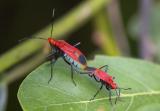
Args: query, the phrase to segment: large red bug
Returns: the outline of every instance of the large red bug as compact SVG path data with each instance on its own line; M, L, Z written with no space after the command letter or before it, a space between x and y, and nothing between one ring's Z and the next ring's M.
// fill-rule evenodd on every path
M76 84L73 79L73 71L80 72L82 70L86 69L87 65L86 59L83 53L77 48L75 47L77 46L81 43L80 42L74 45L70 45L70 44L63 40L56 40L52 38L53 27L53 23L52 22L51 33L51 37L50 37L47 39L38 37L30 38L25 38L19 41L21 41L27 39L38 39L47 40L49 43L51 47L51 52L48 56L47 59L51 61L50 63L51 65L51 76L48 82L49 83L51 81L53 73L53 67L52 67L55 63L58 58L61 57L63 58L65 62L69 64L71 67L71 77L74 84L76 85ZM54 11L53 9L52 20L54 16Z
M73 71L80 72L82 70L86 69L87 65L86 59L83 53L77 48L75 47L77 46L81 43L80 42L74 45L70 45L70 44L63 40L56 40L52 38L53 24L52 22L51 35L51 37L47 39L50 45L52 50L50 56L49 54L48 58L51 58L51 76L48 82L48 83L50 82L52 78L52 74L53 70L52 65L54 65L56 61L59 57L62 57L66 63L68 63L71 67L71 77L74 84L76 85L75 81L73 79ZM54 9L53 11L52 18L54 17Z
M62 57L66 63L67 62L71 67L71 75L74 85L75 83L73 79L73 71L76 70L76 72L80 72L82 70L86 69L87 65L86 59L82 52L74 46L77 46L79 43L75 45L73 45L73 46L69 44L63 40L56 40L52 38L48 38L48 42L49 42L52 49L52 51L50 55L49 54L49 58L51 58L51 79L52 77L52 66L56 61L59 57ZM51 80L50 78L49 82Z

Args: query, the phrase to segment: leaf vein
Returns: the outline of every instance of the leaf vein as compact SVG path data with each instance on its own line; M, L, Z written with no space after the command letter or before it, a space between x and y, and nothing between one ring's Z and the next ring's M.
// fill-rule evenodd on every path
M50 104L47 106L45 107L54 106L64 105L75 104L83 104L90 103L103 100L107 100L110 98L107 97L105 98L103 98L95 99L91 101L84 101L72 102L60 103L54 104ZM155 91L153 92L145 92L141 93L127 94L122 94L121 98L122 97L133 97L137 96L150 95L155 95L160 94L160 91ZM117 98L115 96L111 98ZM134 100L130 101L132 102ZM133 105L131 103L129 104ZM43 107L45 106L40 106Z
M132 105L134 100L134 96L132 96L129 104L125 111L129 111L129 110Z

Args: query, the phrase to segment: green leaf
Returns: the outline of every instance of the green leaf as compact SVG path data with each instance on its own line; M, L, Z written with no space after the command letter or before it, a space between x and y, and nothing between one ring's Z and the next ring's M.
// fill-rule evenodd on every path
M96 56L95 60L88 62L92 66L99 67L108 64L109 68L108 73L113 76L117 78L115 80L120 87L128 88L129 86L133 90L122 91L121 96L121 101L118 101L116 105L111 106L108 99L108 91L104 88L99 94L93 101L89 101L90 97L91 99L95 93L100 86L100 84L96 82L91 78L84 74L81 75L76 73L74 76L74 79L78 85L76 86L72 83L71 78L70 66L66 64L63 60L58 60L54 67L54 75L52 80L49 85L48 82L50 75L50 65L48 62L42 65L26 77L22 83L19 89L18 94L18 98L22 107L26 111L108 111L113 109L117 111L156 111L160 110L160 74L160 66L152 63L140 60L118 57L114 57ZM114 96L112 100L114 101Z

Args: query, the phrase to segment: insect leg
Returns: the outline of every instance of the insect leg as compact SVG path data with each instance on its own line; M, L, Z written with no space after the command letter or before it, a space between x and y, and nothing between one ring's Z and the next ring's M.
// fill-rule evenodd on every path
M76 84L73 78L73 77L74 72L72 72L77 70L74 70L74 66L72 66L72 64L68 62L65 58L66 57L62 57L65 62L71 66L71 78L74 85L76 86Z
M76 84L73 78L74 72L73 71L73 67L70 63L71 69L71 78L74 85L76 86Z
M47 54L47 58L46 56L47 60L52 60L54 57L56 52L53 52L48 55Z
M96 78L94 74L93 76L97 83L98 82L102 82Z
M94 73L94 71L86 71L82 72L78 72L81 74L87 74L91 77L93 77Z
M113 106L112 101L112 97L111 99L112 95L111 89L107 90L109 91L109 100L111 105Z
M120 90L119 88L119 98L120 96L121 88Z
M51 47L51 51L49 55L48 54L46 58L48 62L48 60L52 60L56 58L57 57L55 57L57 53L57 49L56 49L50 45Z
M53 22L52 20L51 29L51 36L52 38L53 28ZM55 9L53 9L52 15L52 19L53 21Z
M105 72L109 71L108 70L109 65L108 67L108 65L104 65L103 67L102 65L99 69L105 68Z
M122 89L118 88L118 97L120 101L122 101L120 97L121 90Z
M48 81L48 85L52 79L53 75L53 67L57 59L53 60L55 61L51 60L50 62L51 66L51 70L50 79Z
M101 82L101 87L99 88L95 94L90 100L90 101L93 100L94 100L94 99L97 95L102 89L104 84L102 83Z
M51 45L52 51L47 57L47 60L50 60L51 70L50 68L51 72L50 79L48 80L48 84L49 84L53 76L53 67L55 63L56 62L58 57L57 55L57 51L58 50L54 49Z
M115 92L116 90L116 95L115 104L116 104L119 97L120 97L118 92L116 88Z

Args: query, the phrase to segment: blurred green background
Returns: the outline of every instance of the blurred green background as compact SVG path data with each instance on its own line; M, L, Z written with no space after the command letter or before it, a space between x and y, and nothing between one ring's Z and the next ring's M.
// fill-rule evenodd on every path
M17 61L10 65L10 60L11 56L16 56L9 52L15 48L12 48L16 46L25 43L24 41L20 43L17 41L25 37L36 36L41 36L50 37L50 31L46 33L41 30L50 29L49 25L54 22L53 36L55 35L57 39L64 39L70 43L70 44L74 44L81 41L81 44L78 48L86 55L88 59L92 59L95 54L104 54L112 56L124 56L144 59L158 63L160 62L160 54L159 50L160 44L160 12L159 14L160 6L160 0L105 0L97 0L93 8L94 14L90 8L83 9L84 4L88 1L93 2L90 0L60 0L26 0L18 0L14 1L8 0L0 0L0 36L1 36L0 43L1 48L0 49L0 70L0 80L2 80L1 84L2 88L0 90L0 99L1 104L3 104L3 98L5 101L5 95L8 91L8 95L6 105L6 111L17 111L22 110L18 102L16 95L20 84L24 78L24 75L29 73L41 63L37 63L32 69L30 68L26 71L19 75L12 76L12 72L17 67L19 74L23 69L18 68L22 64L26 62L31 58L41 53L41 50L46 50L43 48L38 48L33 52L29 54L24 55L23 59L19 60L18 59L18 56L13 58L17 60ZM68 32L65 32L66 24L58 21L65 21L70 15L70 13L74 13L74 17L80 17L77 22ZM29 51L24 48L23 52L17 51L16 53L20 55L23 53ZM79 15L82 13L78 13L74 10L81 10L84 12L84 16ZM52 19L52 11L54 7L55 13L54 19ZM3 68L5 60L9 65ZM106 3L95 6L99 3L97 2ZM42 34L35 35L42 31ZM7 85L7 89L3 88ZM69 21L74 23L76 21ZM5 80L9 80L6 83ZM59 30L62 28L63 30Z

